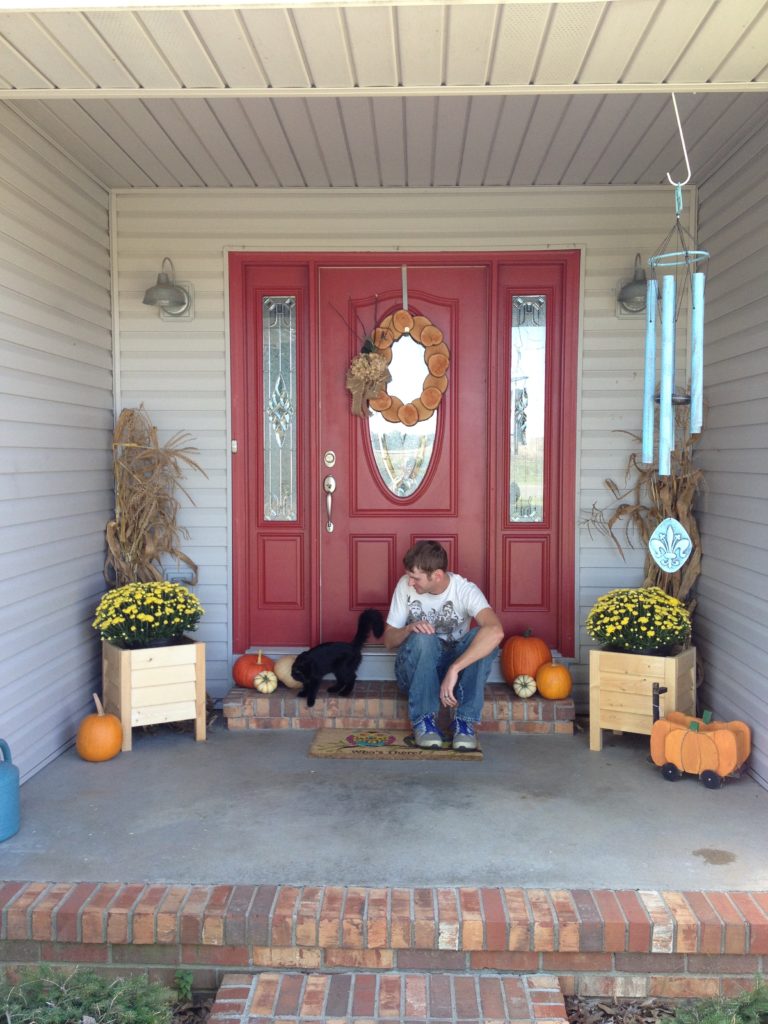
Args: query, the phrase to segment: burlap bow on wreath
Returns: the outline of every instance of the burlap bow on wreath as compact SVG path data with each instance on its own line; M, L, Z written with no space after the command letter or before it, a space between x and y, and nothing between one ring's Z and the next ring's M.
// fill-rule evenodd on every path
M352 413L357 416L371 416L372 412L368 406L368 402L383 391L392 378L387 366L386 358L377 352L365 352L354 357L348 369L346 377L346 386L352 394Z

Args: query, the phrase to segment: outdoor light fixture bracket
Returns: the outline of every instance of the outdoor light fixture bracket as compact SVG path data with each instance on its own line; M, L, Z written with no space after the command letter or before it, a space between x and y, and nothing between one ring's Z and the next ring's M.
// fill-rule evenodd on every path
M168 256L162 260L161 271L158 275L156 284L146 290L143 300L144 304L158 307L160 318L169 320L182 319L191 319L193 315L193 307L194 289L192 283L176 281L175 276L175 269L172 261Z

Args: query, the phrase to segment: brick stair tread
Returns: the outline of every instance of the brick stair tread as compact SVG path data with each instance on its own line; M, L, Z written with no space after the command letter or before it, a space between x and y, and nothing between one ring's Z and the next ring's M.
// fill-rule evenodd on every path
M227 727L231 729L287 728L310 729L335 725L346 728L409 728L406 699L393 681L358 680L351 698L341 698L322 690L315 706L311 708L293 691L281 685L274 693L266 695L247 688L235 687L224 697L223 710ZM576 708L572 699L553 701L534 696L525 700L519 699L505 683L486 683L482 727L485 731L506 732L572 732Z
M392 971L376 973L360 971L326 973L325 972L265 971L256 975L228 974L223 979L209 1018L209 1024L281 1024L372 1024L416 1021L449 1024L501 1024L508 1021L526 1024L564 1024L566 1017L563 993L557 977L543 974L519 975L484 972L431 973L419 971Z

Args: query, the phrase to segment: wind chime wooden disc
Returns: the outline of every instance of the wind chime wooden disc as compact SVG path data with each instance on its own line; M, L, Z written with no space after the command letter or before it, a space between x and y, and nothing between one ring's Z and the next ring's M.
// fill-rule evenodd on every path
M372 338L375 346L389 364L392 358L392 345L405 334L424 347L424 359L428 372L423 382L421 395L409 402L404 402L384 389L369 402L369 407L383 416L389 422L399 422L407 426L412 426L431 417L440 404L448 384L447 373L450 362L450 353L440 328L424 316L413 316L404 308L383 319L373 332Z

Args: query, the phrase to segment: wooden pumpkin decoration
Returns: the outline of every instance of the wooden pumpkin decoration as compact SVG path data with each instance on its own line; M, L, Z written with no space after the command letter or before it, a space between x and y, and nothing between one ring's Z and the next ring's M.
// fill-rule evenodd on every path
M652 761L662 768L663 774L670 780L677 778L680 772L697 774L708 787L715 788L721 784L724 776L738 772L749 756L751 748L751 733L749 727L742 721L720 722L709 722L678 712L671 712L653 724L651 732L650 752Z
M523 699L529 698L535 694L537 690L537 686L535 678L529 675L519 675L513 680L512 687L516 695Z
M264 671L272 671L275 663L262 652L261 648L257 654L245 654L239 657L233 665L232 674L236 685L251 689L254 685L254 679L257 674Z
M258 692L267 694L272 692L277 689L278 681L276 674L270 670L264 670L257 673L253 681L253 686Z
M122 750L122 726L119 718L112 714L106 714L98 695L92 694L96 707L96 712L85 717L80 724L76 739L76 750L82 759L93 762L99 762L111 759Z
M568 698L572 691L572 679L568 668L564 665L548 661L539 667L535 677L538 690L543 698L553 700L560 700Z
M278 658L274 665L274 671L279 681L291 689L300 689L303 684L292 677L291 670L296 657L295 655L286 655Z
M541 665L551 660L551 650L543 640L532 635L532 631L528 629L523 634L509 637L503 645L501 655L501 668L504 678L508 685L513 685L514 680L517 676L524 675L534 676Z

